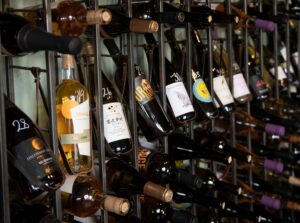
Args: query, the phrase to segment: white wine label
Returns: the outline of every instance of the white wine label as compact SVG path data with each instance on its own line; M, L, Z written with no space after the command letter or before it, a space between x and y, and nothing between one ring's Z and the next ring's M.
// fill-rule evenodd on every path
M95 216L83 217L74 216L74 220L76 220L76 222L85 223L97 223L97 220Z
M238 98L242 96L250 94L250 92L244 77L242 73L238 73L238 74L233 75L233 92L234 98Z
M142 105L153 99L154 97L153 91L151 86L147 79L143 78L142 76L139 76L135 78L135 98L138 103Z
M207 103L213 102L209 91L208 90L206 85L202 78L198 78L200 79L196 79L193 85L193 93L196 99L197 99L202 102Z
M222 105L226 105L229 104L234 103L234 100L224 76L213 77L213 85L214 91L217 96L222 104Z
M115 103L108 103L103 105L103 109L104 129L104 135L108 143L124 139L126 139L130 138L129 128L128 127L121 103L117 102L113 102Z
M71 194L72 194L73 186L74 183L77 177L77 175L66 175L64 183L60 188L61 191L64 192Z
M86 100L86 101L82 103L75 107L71 108L71 114L73 125L75 135L76 134L84 134L84 137L81 135L85 140L82 142L78 143L79 154L89 156L91 156L90 135L90 113L89 100Z
M177 117L183 115L187 113L194 112L194 108L189 97L183 82L176 82L166 86L166 94L171 107L173 111L175 117Z
M287 53L285 45L284 48L283 46L280 50L280 53L284 60L287 61Z
M278 66L278 71L277 69L278 75L278 80L282 80L287 78L287 77L282 67L280 66ZM275 68L270 68L271 75L272 74L275 78Z

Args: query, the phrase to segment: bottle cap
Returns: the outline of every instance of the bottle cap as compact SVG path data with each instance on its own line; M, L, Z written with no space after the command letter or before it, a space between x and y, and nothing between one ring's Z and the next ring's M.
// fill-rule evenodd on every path
M278 210L281 208L281 201L279 199L275 199L269 196L265 195L264 194L261 198L260 203L261 201L261 204L267 207Z
M300 136L297 134L293 135L288 136L288 141L292 143L300 143Z
M282 173L284 168L284 165L280 162L273 160L265 159L264 162L264 168L269 170L272 171L279 173Z
M151 197L155 198L164 202L171 202L173 198L173 192L172 190L161 186L150 181L148 181L144 186L144 194Z
M274 134L280 136L284 136L285 134L285 127L278 125L267 123L265 126L265 132L270 134Z
M130 21L130 30L131 32L140 33L150 33L157 32L159 27L159 24L154 20L150 20L138 19L132 18Z
M109 212L112 212L119 215L125 215L129 212L130 208L130 203L127 199L121 198L120 198L113 196L107 195L105 198L104 205L104 209Z
M288 179L288 183L292 185L299 186L300 186L300 179L296 177L292 176L291 175Z
M255 27L258 28L259 28L265 31L269 32L273 32L275 28L275 24L274 22L260 19L255 19Z
M87 64L95 64L95 60L94 51L93 44L92 46L91 42L87 41L84 46L86 56L87 60Z
M75 68L74 59L74 57L72 55L68 54L63 54L62 57L62 68L65 69L69 69L73 68L71 69Z
M112 18L111 12L107 9L106 9L102 8L104 9L92 10L87 11L86 20L89 25L93 25L97 24L106 25L110 23Z

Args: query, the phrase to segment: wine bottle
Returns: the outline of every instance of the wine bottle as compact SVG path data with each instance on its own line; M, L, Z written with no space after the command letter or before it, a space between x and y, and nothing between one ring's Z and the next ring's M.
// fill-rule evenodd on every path
M80 39L76 37L62 36L57 36L46 32L42 30L42 29L30 24L30 22L23 17L18 15L1 12L0 15L0 22L1 20L0 28L1 38L2 52L7 55L12 56L25 55L26 53L35 52L41 50L50 50L57 51L61 53L69 54L73 54L75 55L79 53L81 49L81 43Z
M111 223L141 223L143 222L139 219L141 218L136 217L135 215L131 215L129 214L125 216L117 215L109 213L108 216L108 222Z
M275 28L275 23L271 21L253 17L247 14L240 9L232 5L231 4L231 9L232 13L238 16L239 16L239 23L234 26L235 29L238 29L246 27L253 27L261 29L267 32L273 32ZM215 11L225 12L225 5L223 2L216 7Z
M202 179L202 187L203 191L211 192L218 191L227 192L236 195L240 195L242 191L242 189L241 187L234 184L219 180L215 174L211 171L207 169L200 168L196 168L196 175Z
M68 175L65 182L61 188L61 193L62 207L64 212L73 215L81 217L86 217L91 215L95 213L100 209L120 215L126 215L130 209L130 202L126 199L108 195L103 194L102 187L98 181L93 176L83 175Z
M202 179L199 177L191 174L186 171L181 170L177 168L175 162L168 154L159 152L150 152L152 151L147 149L139 148L138 153L138 165L140 172L142 172L146 178L156 183L163 184L171 183L176 182L195 189L200 189L202 186Z
M128 196L128 195L143 194L147 196L150 196L157 199L165 202L169 202L172 200L173 194L172 190L161 186L150 181L147 181L133 166L118 158L110 158L106 163L106 168L108 181L107 184L109 190L121 195Z
M296 131L300 129L300 124L298 121L286 119L270 113L264 109L263 109L259 106L255 104L252 104L251 107L253 111L252 110L252 115L256 118L262 120L266 122L270 122L275 124L284 126L288 132L289 129L291 133L298 132Z
M179 73L167 58L165 58L165 65L166 87L165 85L166 91L166 95L173 114L177 122L182 123L195 119L196 112L192 104L189 96ZM158 48L154 46L153 52L149 51L148 50L149 56L148 62L153 61L153 75L157 79L159 76L159 70L158 72L159 64L159 55ZM156 41L153 34L145 34L146 43L156 45Z
M232 65L233 85L232 87L233 91L233 96L235 100L239 103L244 103L248 102L252 100L252 94L251 94L247 84L238 64L235 60L234 55L232 55ZM223 49L223 47L219 48L215 43L213 46L214 57L214 61L220 66L222 71L224 71L224 74L227 78L227 80L229 75L227 71L228 71L229 64L228 55Z
M191 74L193 82L193 92L194 98L196 102L196 108L199 107L206 116L206 117L210 118L214 118L218 115L218 111L214 104L209 91L203 79L200 71L201 71L200 64L195 61L201 61L200 58L203 58L203 54L200 48L202 46L195 46L197 54L197 56L193 57ZM182 61L183 63L182 56L182 52L180 48L178 43L176 42L175 33L170 29L165 32L165 35L169 41L169 44L175 55L173 61L175 60L177 62L178 66L181 66L180 62ZM192 35L194 42L195 42L200 39L196 39L196 30L193 30ZM188 75L190 74L186 74L186 76Z
M5 96L5 108L6 126L7 148L8 158L10 169L11 180L17 185L21 192L26 192L23 194L25 200L32 198L36 195L41 194L46 191L53 191L59 188L64 181L64 175L56 160L52 151L39 129L27 115ZM34 194L29 194L30 190L29 185L33 187L31 191ZM37 187L41 190L34 191ZM25 186L23 189L21 185Z
M74 58L70 55L62 55L62 69L63 80L56 90L56 100L57 122L57 130L59 139L63 148L64 153L60 153L60 156L65 156L68 162L66 163L62 163L62 165L68 165L73 173L90 172L92 165L92 153L90 139L91 141L90 120L90 107L89 96L86 88L78 81L74 79Z
M112 84L105 74L102 73L102 85L103 107L104 133L107 144L109 151L115 154L121 154L128 153L132 148L132 142L131 138L128 124L125 116L124 109ZM87 58L87 62L89 67L89 73L90 87L92 95L92 100L95 100L95 91L93 83L95 79L94 68L95 62L93 46L90 44L84 48L88 48L89 54Z
M160 137L170 134L174 130L174 126L172 122L169 117L163 109L159 101L152 88L151 84L145 76L141 69L138 65L135 65L135 98L137 105L137 120L142 131L148 141L152 141ZM115 77L115 81L119 89L124 95L124 99L128 102L128 95L127 68L127 58L123 55L121 53L113 39L105 39L104 43L112 56L115 58L115 62L118 67L118 72Z
M51 210L42 204L31 204L33 205L24 204L20 202L16 201L12 201L10 204L10 222L13 223L63 223L55 217L51 212Z
M145 223L161 223L165 222L170 221L173 223L198 223L197 217L193 216L190 212L181 210L174 210L168 203L160 202L154 199L150 198L147 197L142 203L142 221Z
M211 210L209 209L201 206L197 206L196 209L196 214L198 218L198 222L201 223L218 223L222 222L219 216L216 212L217 211Z
M199 158L211 160L221 162L225 164L230 164L232 161L232 156L227 153L219 151L213 150L211 148L202 146L197 144L195 141L188 137L182 134L178 133L172 133L172 134L168 136L169 148L169 154L176 160L192 159Z
M237 129L237 134L245 132L254 131L260 131L265 132L268 134L272 134L280 136L285 136L286 132L285 127L284 127L280 125L276 125L272 123L262 121L262 120L257 119L240 108L237 108L235 112L235 121ZM217 117L217 121L216 125L222 129L223 127L221 126L228 126L229 117L221 116Z
M132 6L133 16L134 18L143 19L151 19L156 21L159 23L167 23L173 25L184 23L185 17L183 12L175 12L177 11L171 12L157 12L157 2L153 0L150 1L145 3L137 4L133 4Z
M103 8L96 10L87 10L83 4L77 1L69 0L63 0L56 4L51 5L52 29L54 34L60 35L79 36L85 32L87 26L92 25L101 24L99 25L109 24L112 18L112 16L109 10L105 8ZM42 8L34 10L26 11L23 13L24 17L28 19L38 26L43 26L43 15L46 11Z
M212 16L212 23L215 24L236 24L239 22L239 18L237 15L231 14L227 14L227 13L214 10L204 5L193 5L191 8L191 12L194 13L207 13Z
M205 207L209 207L218 209L224 209L226 206L226 202L222 199L215 198L212 196L202 193L197 192L199 191L193 190L191 189L182 185L175 184L171 184L170 186L173 191L174 195L173 196L173 201L176 203L194 203Z
M211 147L215 150L219 150L219 151L228 153L238 160L238 161L243 162L249 163L252 159L252 155L247 149L242 147L240 144L236 144L236 148L233 147L229 145L228 141L224 135L224 134L217 132L210 132L199 127L194 129L194 135L197 140L197 143L202 146L206 146L207 148Z
M164 2L163 4L163 8L165 12L179 12L183 13L185 18L185 22L189 22L193 24L197 24L199 26L205 27L210 26L210 25L212 21L211 11L210 10L199 12L188 12L180 8L178 8L171 4Z
M285 98L276 99L274 98L269 98L265 103L265 109L269 112L273 114L276 114L280 116L285 118L289 116L290 116L293 118L300 116L300 106L296 104L295 105L293 100L289 100Z
M109 7L110 10L112 14L112 19L110 23L110 24L105 25L101 26L100 32L103 37L105 38L109 38L116 37L124 33L130 33L128 32L139 33L150 33L157 32L159 27L159 25L157 21L153 20L140 19L136 18L131 18L127 16L118 9L111 7Z

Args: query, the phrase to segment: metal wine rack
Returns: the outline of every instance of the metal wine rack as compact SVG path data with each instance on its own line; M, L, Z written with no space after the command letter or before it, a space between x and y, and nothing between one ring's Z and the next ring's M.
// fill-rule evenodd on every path
M1 180L0 189L1 198L0 201L0 222L6 223L10 223L8 172L6 149L5 115L3 97L0 97L0 173ZM54 52L45 52L46 69L48 94L48 99L50 107L50 143L56 156L58 156L58 151L56 125L55 96L57 67L55 63L56 60ZM14 58L10 57L1 56L0 69L7 75L0 75L0 94L7 93L13 101L15 97L14 92L14 74L11 68L14 62ZM138 140L136 106L134 94L134 76L129 74L129 122L132 135L134 148L138 148ZM161 101L165 110L167 109L167 104L165 88L166 81L164 75L165 65L164 28L161 24L158 34L160 70ZM125 50L128 57L128 73L133 74L135 59L135 34L129 33L121 36L122 49ZM100 161L99 170L99 177L103 186L103 192L106 192L105 145L103 132L98 131L99 146L98 153ZM233 29L230 23L226 28L226 41L229 58L229 83L231 90L233 86L232 63L233 59L232 54L232 35ZM95 47L96 65L97 73L101 74L101 61L102 55L100 29L99 24L95 28L95 34L94 39L96 44ZM191 31L191 24L187 24L185 28L186 30L186 72L191 74L191 63L192 51L190 29ZM51 6L52 0L43 0L42 3L46 11L45 18L47 31L51 33ZM209 58L208 65L211 72L213 66L212 41L212 32L211 27L206 28ZM60 195L59 189L54 196L54 202L53 211L59 219L62 219L62 213ZM101 75L96 75L96 96L97 104L102 105L102 86L102 80ZM231 131L230 142L232 146L235 146L235 117L233 113L230 118L230 127ZM291 63L289 54L290 49L289 26L287 22L286 27L286 36L285 43L287 47L287 67ZM261 70L263 70L263 31L259 30L259 36L260 40L259 47ZM98 129L103 129L102 109L98 107L96 114L97 125ZM139 218L141 214L141 206L136 196L134 207L134 212ZM276 98L279 98L278 71L275 69L275 92ZM133 0L125 0L128 16L132 16L132 8ZM232 182L236 184L236 163L234 159L232 166ZM190 96L192 99L192 81L190 76L187 77L187 88ZM274 43L275 55L277 55L278 49L277 42L278 34L276 26L274 34ZM10 6L10 0L2 0L2 11L6 11ZM248 28L243 29L243 36L247 50L248 38ZM101 211L101 223L108 223L106 211ZM212 73L210 72L208 87L213 97ZM189 11L192 4L192 0L183 0L186 10ZM163 140L163 152L168 152L168 142L166 136ZM133 150L132 155L136 168L138 163L137 156L138 158L137 150ZM239 0L243 7L243 11L247 13L247 0ZM193 138L193 123L190 123L188 131L189 136ZM231 1L225 0L227 13L230 13ZM273 10L275 16L277 13L277 0L273 0ZM298 72L297 77L300 83L300 57L298 57ZM163 12L163 1L157 0L160 12ZM248 144L248 148L251 152L251 137L250 132L247 139ZM249 83L249 69L245 68L245 75L247 83ZM300 40L300 20L297 21L298 32L298 40ZM245 49L244 58L247 65L248 59L248 53ZM93 5L96 10L102 2L100 0ZM246 106L247 112L251 113L249 101ZM258 0L259 8L262 12L262 0ZM300 54L300 41L297 41L297 49ZM252 183L252 174L249 170L249 182ZM205 4L210 5L214 1L206 0ZM275 56L275 68L278 64L278 58ZM194 172L194 162L192 162L191 171ZM214 129L214 121L211 121L211 128ZM216 166L213 165L212 170L216 171Z

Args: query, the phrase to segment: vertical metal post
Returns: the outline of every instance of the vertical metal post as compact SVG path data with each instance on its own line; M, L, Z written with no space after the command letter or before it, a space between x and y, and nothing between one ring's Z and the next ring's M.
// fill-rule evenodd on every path
M279 99L279 90L278 73L278 26L279 25L275 24L274 37L274 63L275 69L274 73L275 77L275 98L278 99ZM277 15L277 0L273 0L273 14L276 15Z
M299 57L300 53L300 20L297 20L297 41L298 39L297 46L298 58L297 65L298 69L296 70L298 71L297 74L297 78L300 84L300 55Z
M232 66L233 62L232 39L232 33L233 29L232 24L228 24L227 26L226 35L226 46L228 54L228 68L229 82L229 86L232 93L233 91L233 73ZM231 132L230 137L231 146L234 147L236 146L235 131L235 115L233 112L230 116L230 128ZM236 161L237 160L233 159L232 166L232 174L233 178L232 180L235 185L237 183L236 172ZM227 1L226 2L226 13L231 14L231 1L229 0ZM237 202L237 200L235 197L235 202Z
M0 177L1 181L0 186L1 195L0 200L0 222L10 223L10 219L9 198L9 194L8 173L7 153L6 142L6 133L5 128L6 130L5 117L5 107L3 93L4 95L4 84L3 75L0 75L0 134L1 138L0 147ZM1 56L0 67L0 71L1 69L1 65L3 60L3 56ZM1 46L0 48L0 56L1 54ZM0 44L1 42L1 35L0 37Z
M55 59L54 52L46 51L46 59L47 77L48 91L50 110L49 109L50 129L50 144L53 149L54 154L57 159L59 155L58 146L57 126L56 121L56 93L55 91L56 87L56 78L55 63ZM43 2L45 11L45 15L46 27L48 32L52 32L52 25L51 20L52 22L51 9L51 0L44 0ZM61 195L60 190L57 190L54 195L54 213L60 221L62 218Z
M136 119L137 121L136 108L135 94L134 92L135 86L134 82L135 78L134 65L134 54L133 50L134 46L133 41L133 34L128 32L127 37L127 44L128 66L128 70L129 98L129 104L131 117L131 130L133 141L134 150L133 151L133 158L135 166L138 170L138 139L137 126ZM138 196L136 196L135 203L135 212L138 217L141 217L141 206L140 201ZM132 2L131 0L127 0L127 4L128 14L129 17L132 17Z
M289 21L287 20L285 25L286 29L285 41L286 49L286 56L287 76L289 77L291 73L290 67L291 67L290 46L290 32ZM288 82L288 96L291 97L290 86L290 82ZM290 1L286 0L286 4L285 5L287 11L289 8L289 2Z
M165 68L165 54L164 35L164 26L165 25L161 24L159 26L158 36L159 50L159 61L160 67L159 65L160 82L160 86L161 98L162 105L165 111L167 111L167 107L166 90L165 85L166 87ZM168 153L168 142L167 137L163 137L163 152ZM157 0L157 4L159 9L159 12L163 12L163 1Z

